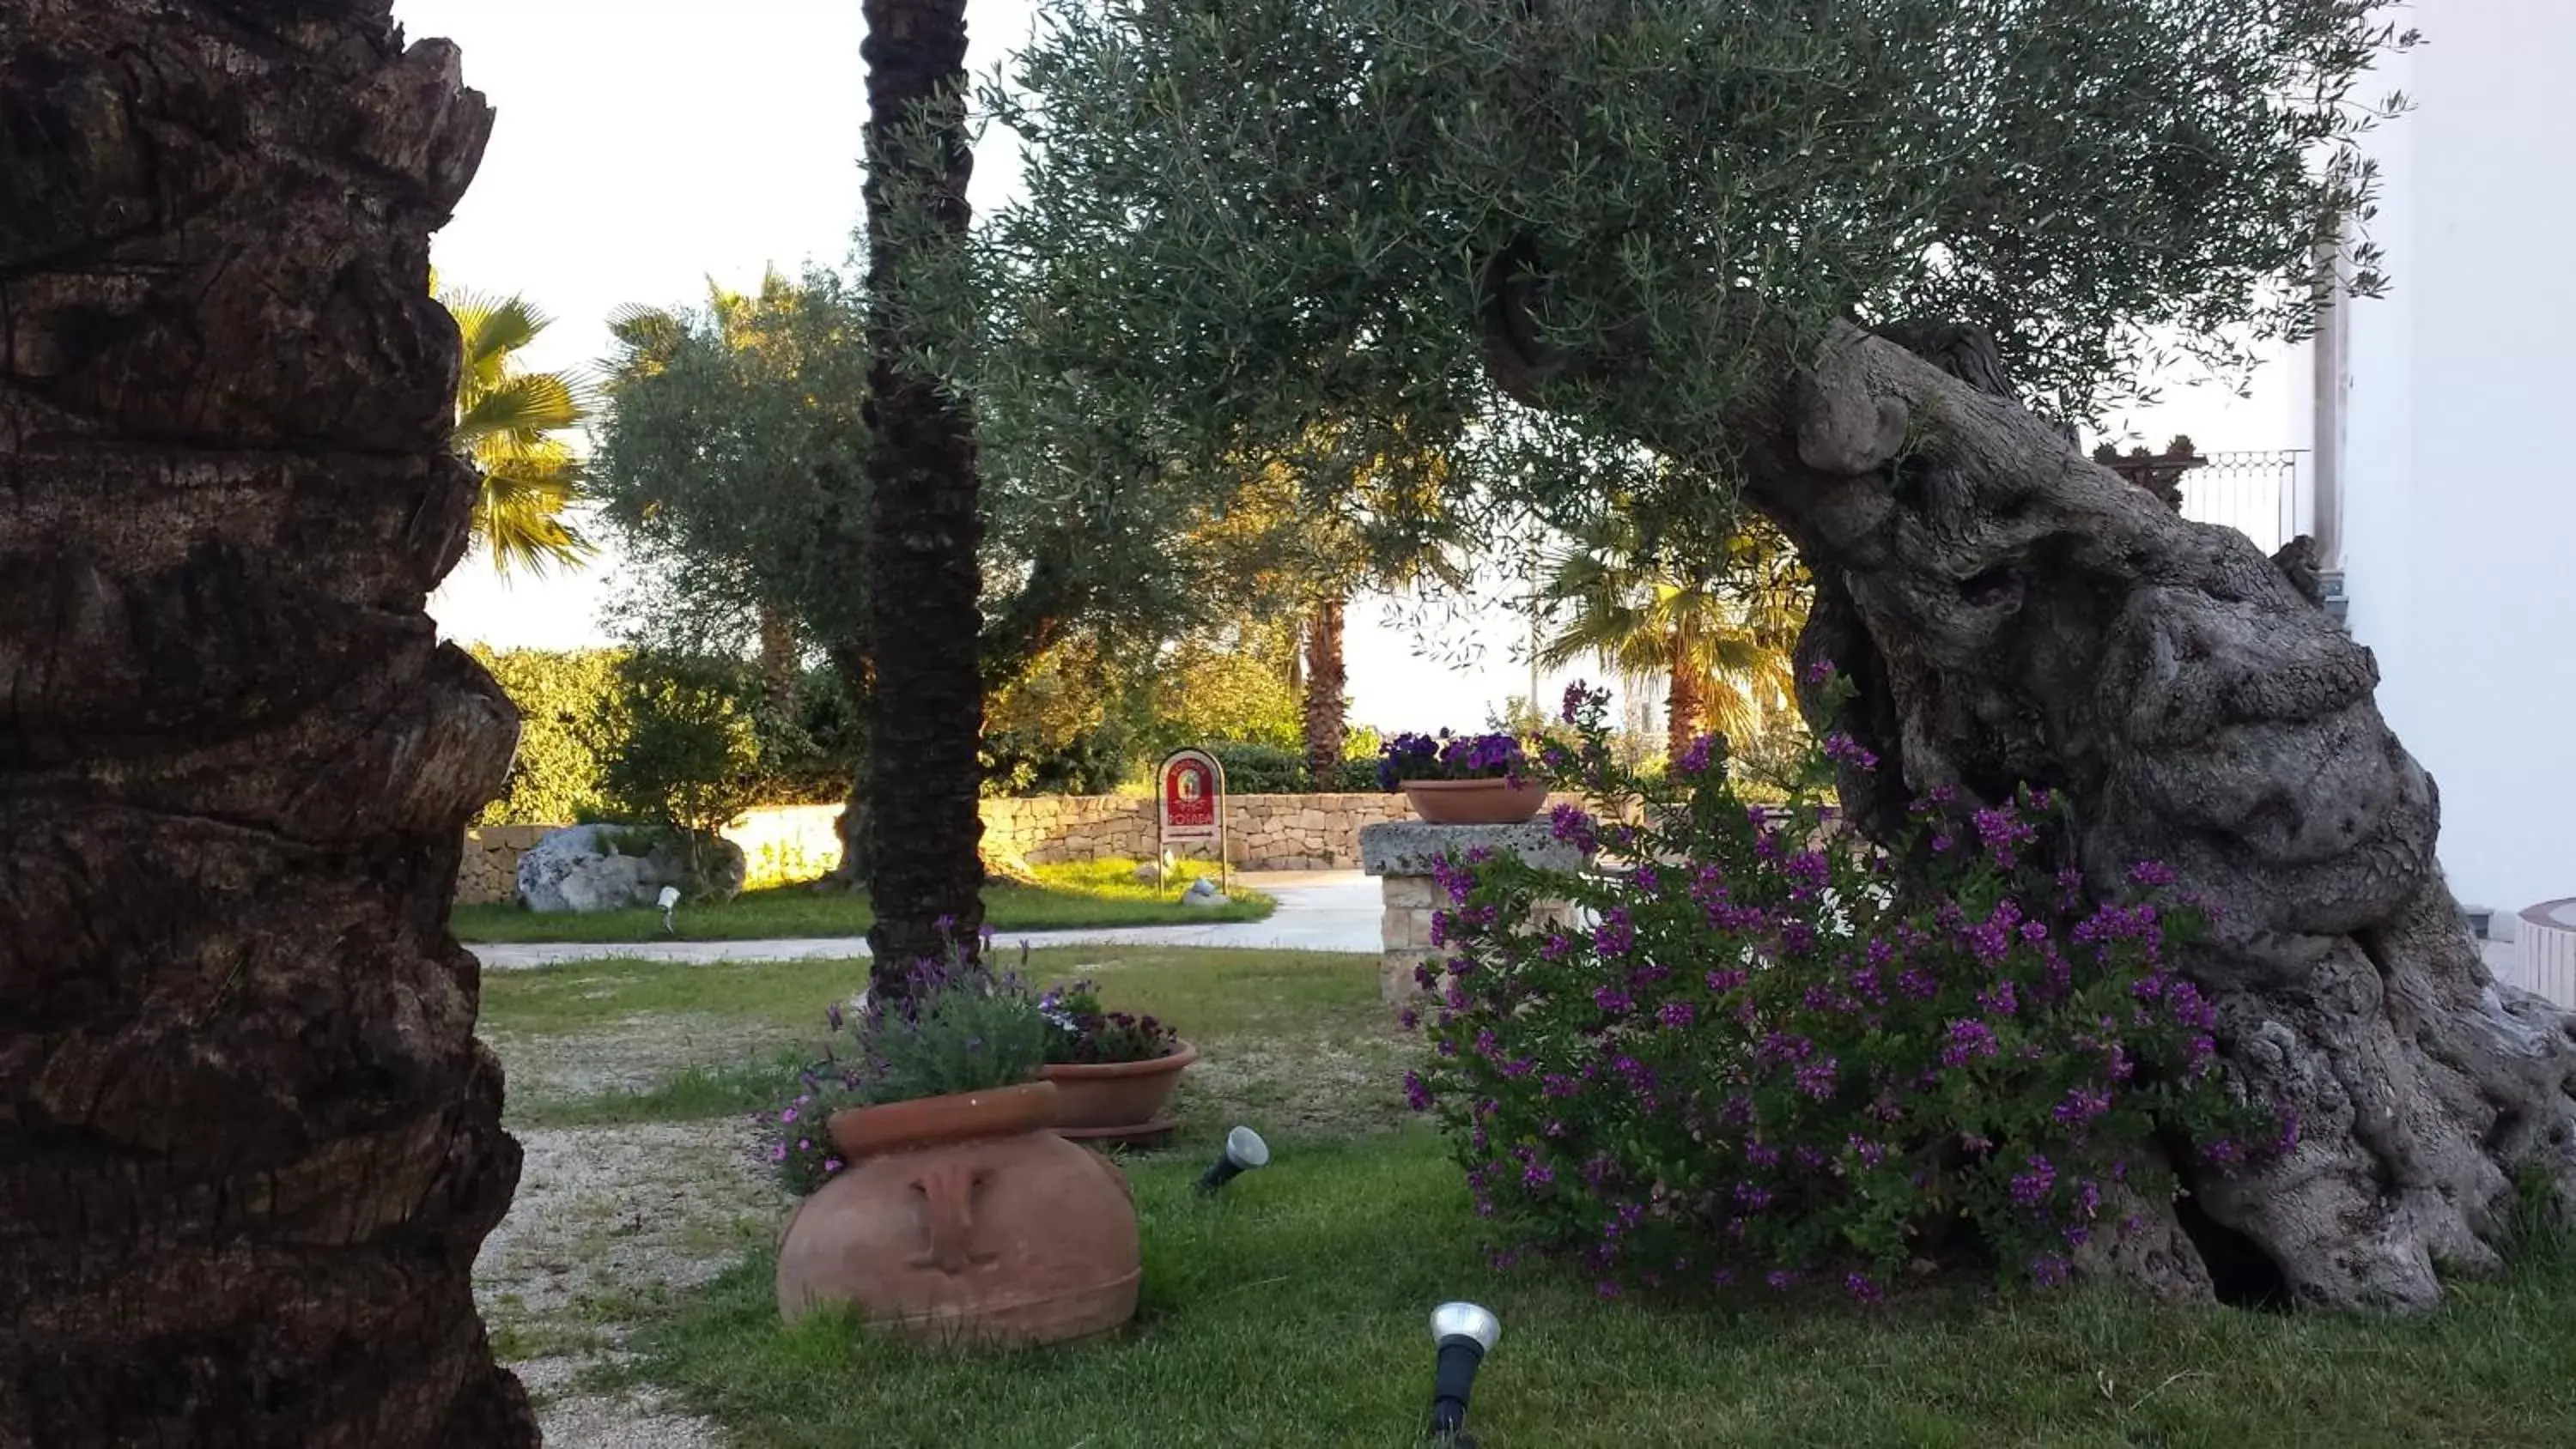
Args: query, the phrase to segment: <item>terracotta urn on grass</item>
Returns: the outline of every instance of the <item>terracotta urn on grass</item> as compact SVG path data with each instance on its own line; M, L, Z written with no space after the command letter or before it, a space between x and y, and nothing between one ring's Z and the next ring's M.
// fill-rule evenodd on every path
M1427 824L1504 825L1523 823L1535 817L1548 801L1549 788L1535 780L1514 781L1504 778L1456 780L1403 780L1401 787L1414 813Z
M1125 1177L1109 1160L1056 1134L1058 1086L1041 1082L848 1110L832 1116L827 1131L850 1166L799 1205L788 1221L779 1252L777 1295L782 1316L791 1321L826 1304L854 1304L869 1323L927 1340L1026 1345L1074 1340L1112 1330L1133 1316L1141 1273L1137 1221Z
M1054 1084L1058 1095L1057 1133L1070 1139L1147 1139L1169 1132L1174 1124L1161 1113L1177 1085L1182 1071L1197 1059L1196 1049L1186 1041L1175 1041L1173 1050L1161 1057L1131 1062L1049 1064L1041 1069L1041 1078Z

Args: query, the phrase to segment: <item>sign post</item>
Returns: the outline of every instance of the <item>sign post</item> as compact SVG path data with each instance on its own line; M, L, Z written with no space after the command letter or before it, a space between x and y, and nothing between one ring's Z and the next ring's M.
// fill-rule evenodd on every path
M1220 888L1230 885L1230 860L1225 837L1224 774L1221 763L1205 750L1185 748L1168 755L1157 768L1158 832L1158 859L1169 855L1174 843L1214 842L1220 870Z

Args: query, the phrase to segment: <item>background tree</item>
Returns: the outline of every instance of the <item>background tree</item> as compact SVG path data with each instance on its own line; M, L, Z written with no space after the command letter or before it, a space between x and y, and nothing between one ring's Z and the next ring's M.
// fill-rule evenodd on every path
M1537 592L1537 606L1557 618L1539 646L1539 661L1552 669L1594 657L1632 684L1665 683L1667 761L1679 761L1701 731L1719 732L1736 745L1750 745L1797 708L1792 654L1806 611L1803 583L1784 543L1749 528L1722 544L1715 559L1646 543L1633 516L1614 508L1593 520L1553 558Z
M454 443L481 476L472 522L474 546L488 548L497 571L543 573L551 564L580 565L593 550L566 517L582 495L582 464L568 443L557 435L579 426L591 416L583 384L567 374L523 370L516 356L549 326L551 320L521 296L496 297L460 288L441 287L437 297L458 323L463 343L457 390Z
M2396 32L2378 1L1886 0L1820 22L1808 0L1628 0L1531 6L1519 0L1276 0L1134 5L1058 0L993 106L1031 144L1025 199L987 227L978 288L957 286L946 314L1036 285L1049 309L1007 356L943 355L990 393L1079 371L1124 427L1156 426L1179 455L1218 458L1365 397L1414 417L1424 441L1479 455L1465 474L1567 528L1620 496L1650 535L1729 528L1750 507L1789 537L1817 587L1801 656L1838 664L1861 694L1836 720L1885 763L1842 782L1853 820L1883 833L1913 792L1949 787L1970 807L2028 781L2072 811L2088 888L2108 894L2140 860L2160 862L2219 910L2216 935L2177 959L2217 1009L2217 1050L2244 1087L2298 1118L2298 1144L2264 1162L2184 1161L2191 1216L2146 1204L2148 1242L2118 1266L2174 1293L2278 1289L2303 1303L2427 1305L2441 1295L2434 1264L2491 1265L2518 1178L2576 1212L2576 1048L2565 1013L2490 981L2438 871L2436 792L2374 708L2374 665L2293 575L2229 531L2192 524L2076 453L2059 423L2088 417L2166 334L2221 366L2313 321L2326 243L2360 234L2376 181L2358 140L2388 110L2356 90ZM2345 252L2364 291L2380 284L2372 248Z
M424 616L424 599L467 548L476 480L452 450L459 334L428 292L428 234L447 218L479 161L492 116L444 41L405 47L381 0L309 0L256 25L235 4L98 0L75 7L10 5L0 50L0 276L10 337L0 404L0 662L11 705L0 785L0 1428L11 1445L284 1444L415 1449L538 1444L525 1393L493 1360L470 1290L477 1249L508 1208L521 1155L500 1124L501 1069L474 1039L478 967L444 931L465 823L500 784L516 723L500 690Z

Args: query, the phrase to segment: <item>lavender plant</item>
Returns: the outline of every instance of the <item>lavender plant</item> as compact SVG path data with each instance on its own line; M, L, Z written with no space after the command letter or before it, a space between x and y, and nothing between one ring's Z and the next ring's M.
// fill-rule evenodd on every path
M1575 687L1566 704L1584 744L1549 765L1589 791L1602 814L1561 806L1551 819L1559 837L1605 853L1611 869L1576 878L1500 857L1452 865L1440 876L1451 902L1433 921L1443 958L1417 976L1433 995L1404 1019L1429 1037L1427 1062L1405 1079L1411 1105L1439 1116L1482 1212L1507 1225L1510 1246L1575 1254L1608 1294L1678 1282L1760 1279L1780 1288L1825 1272L1866 1300L1909 1265L1975 1263L2011 1282L2053 1286L2176 1192L2176 1152L2223 1165L2294 1143L2297 1127L2242 1099L2215 1068L2212 1006L2168 965L2168 950L2205 924L2158 863L2138 863L2125 900L2088 901L2064 851L2061 802L2035 790L2002 807L1963 814L1945 791L1919 802L1901 879L1889 854L1838 833L1817 801L1835 763L1873 770L1877 761L1846 737L1828 736L1801 766L1787 810L1750 808L1730 785L1723 740L1703 736L1664 779L1624 772L1608 749L1604 694ZM1533 927L1533 906L1571 900L1583 927Z
M905 977L907 989L888 1002L888 993L872 990L866 1007L854 1015L837 1003L827 1007L825 1057L802 1073L794 1096L776 1111L760 1115L767 1159L790 1192L809 1193L843 1169L824 1128L832 1111L992 1088L1033 1080L1060 1033L1016 971L999 973L952 945L941 958L915 962Z

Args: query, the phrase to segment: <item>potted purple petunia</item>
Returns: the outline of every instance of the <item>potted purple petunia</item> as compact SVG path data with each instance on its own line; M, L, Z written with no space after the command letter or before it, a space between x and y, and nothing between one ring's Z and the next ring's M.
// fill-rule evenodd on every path
M1038 1076L1056 1086L1059 1107L1056 1132L1069 1138L1137 1142L1167 1134L1175 1124L1161 1113L1185 1068L1197 1059L1196 1049L1154 1017L1104 1010L1092 982L1078 981L1049 991L1039 998L1039 1009L1055 1029Z
M1532 820L1548 799L1548 785L1533 776L1521 740L1507 732L1460 736L1443 729L1437 735L1399 734L1380 751L1379 780L1385 791L1403 793L1416 815L1429 824L1516 824Z

